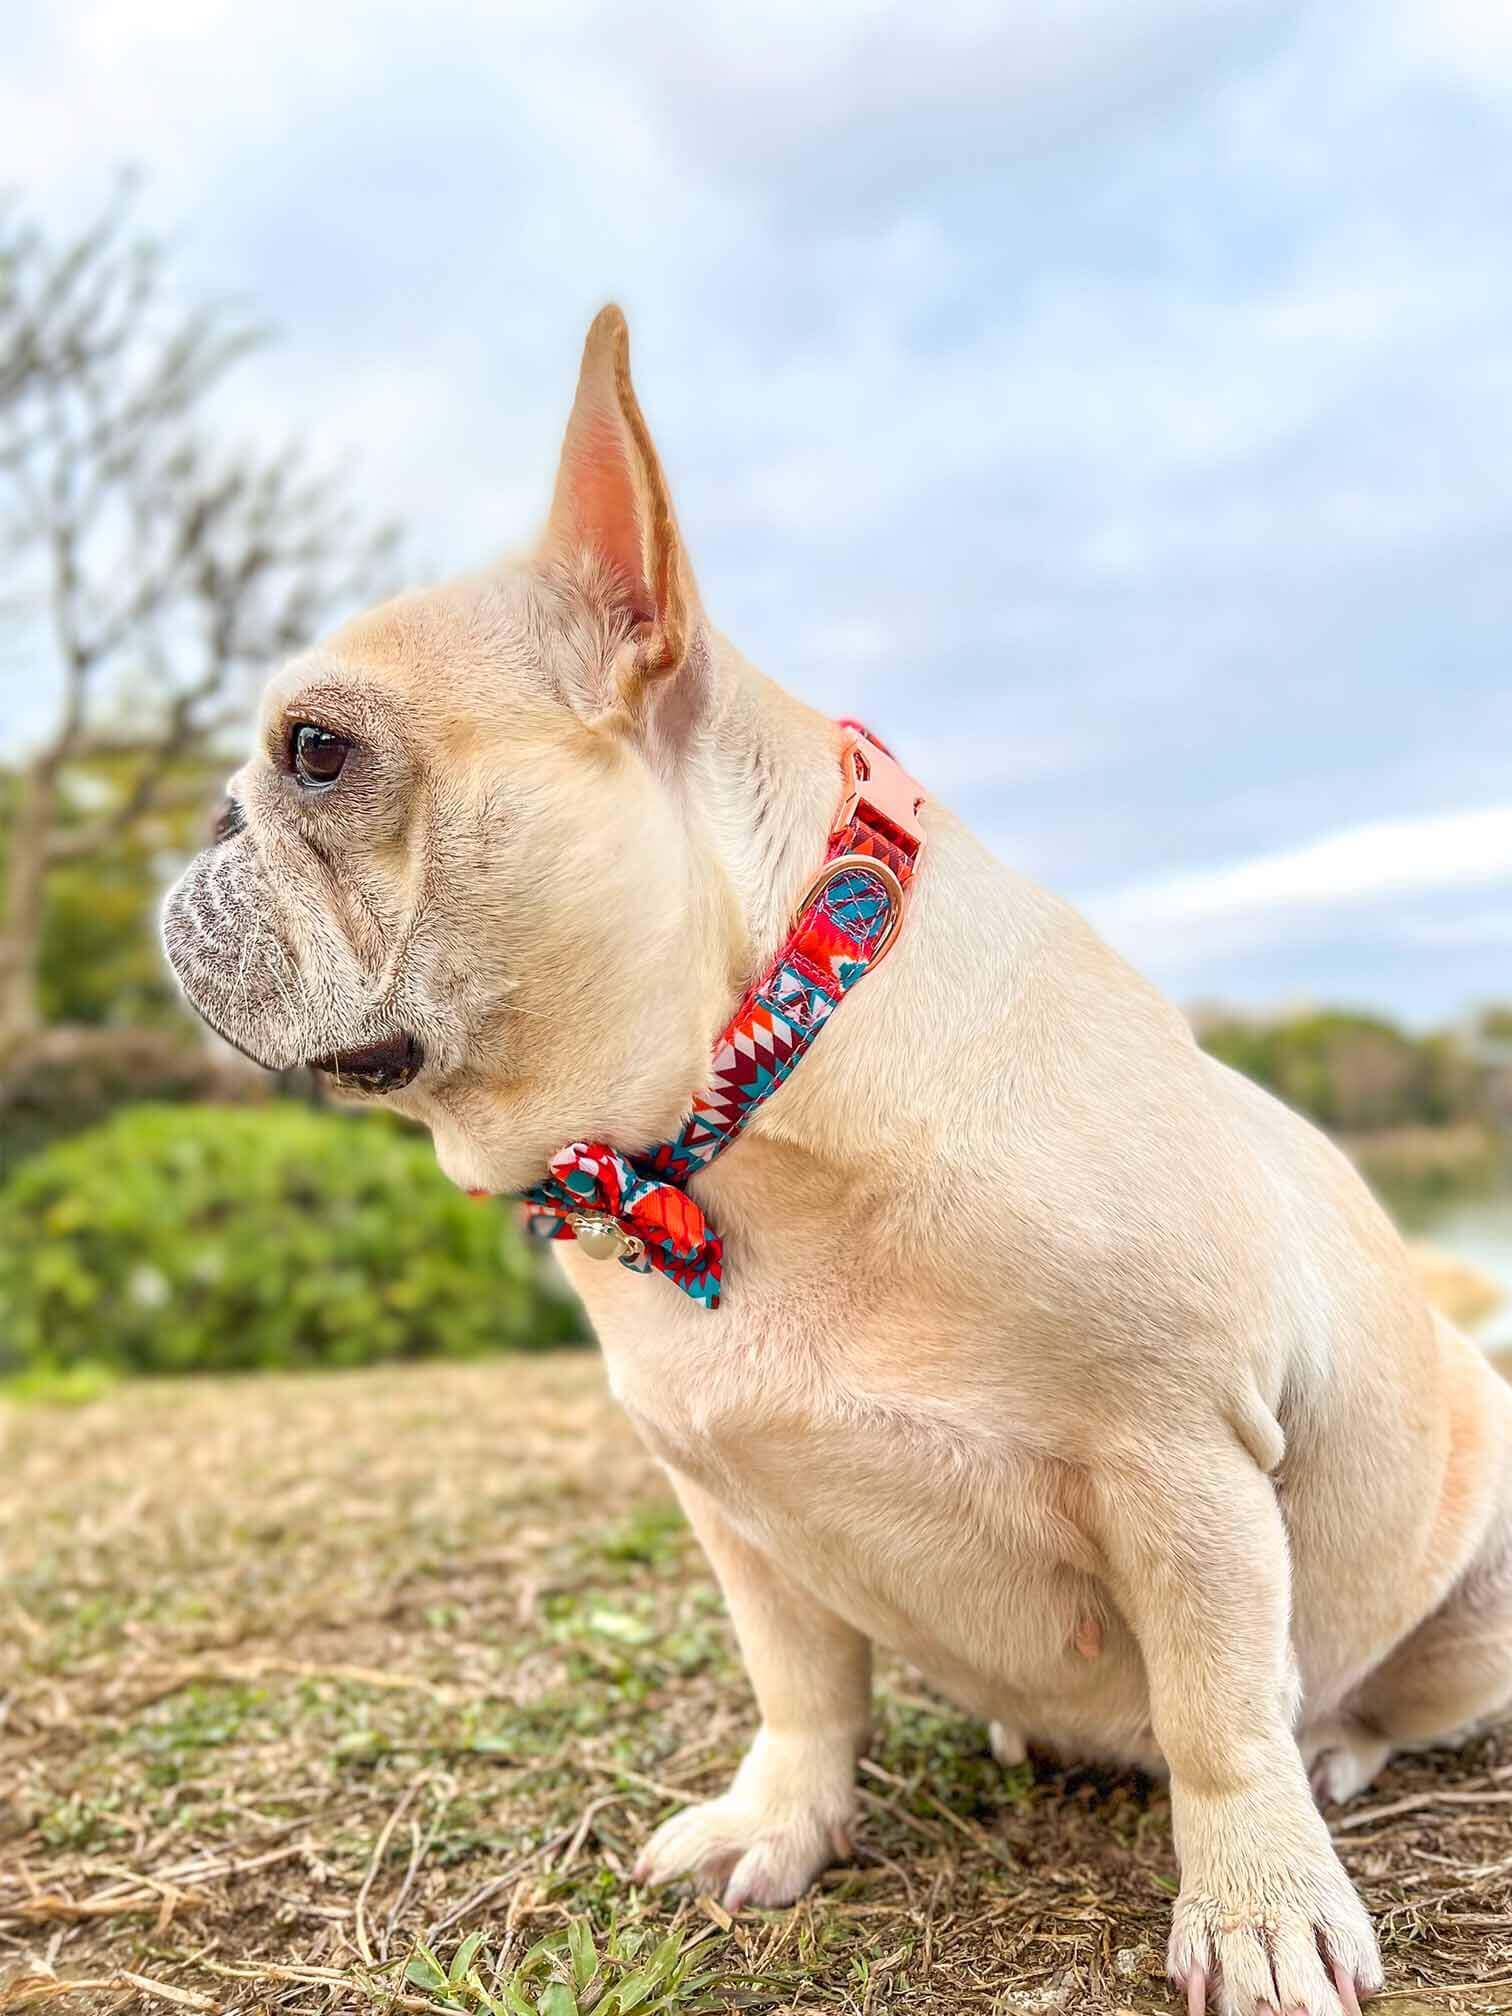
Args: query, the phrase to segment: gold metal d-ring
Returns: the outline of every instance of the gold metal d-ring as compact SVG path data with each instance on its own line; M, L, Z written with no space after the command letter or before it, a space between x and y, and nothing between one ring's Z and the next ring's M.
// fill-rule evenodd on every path
M874 857L857 854L848 854L826 862L811 881L799 902L797 914L801 914L841 875L856 872L868 874L881 883L891 905L889 921L883 936L866 962L868 972L874 968L891 948L900 930L903 917L904 893L900 879L891 867Z

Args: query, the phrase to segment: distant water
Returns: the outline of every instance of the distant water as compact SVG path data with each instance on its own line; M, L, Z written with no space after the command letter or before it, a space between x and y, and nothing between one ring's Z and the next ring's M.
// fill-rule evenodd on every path
M1451 1200L1413 1229L1428 1240L1503 1284L1507 1297L1476 1332L1481 1344L1512 1373L1512 1186Z

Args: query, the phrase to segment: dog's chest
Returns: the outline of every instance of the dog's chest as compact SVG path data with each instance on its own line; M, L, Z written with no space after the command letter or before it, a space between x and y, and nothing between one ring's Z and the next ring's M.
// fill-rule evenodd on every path
M1007 1422L994 1423L979 1407L857 1388L827 1368L823 1340L774 1318L761 1326L661 1308L656 1321L623 1306L612 1315L596 1312L613 1390L650 1448L677 1474L714 1499L725 1519L806 1591L878 1642L904 1652L957 1698L987 1714L1002 1712L1006 1691L1040 1696L1091 1678L1072 1650L1081 1621L1100 1604L1085 1544L1057 1505L1053 1468L1025 1448Z
M897 1506L925 1476L936 1502L954 1501L972 1478L990 1476L994 1493L1013 1497L1023 1469L1010 1432L997 1433L982 1410L890 1382L881 1366L886 1354L819 1298L746 1294L715 1312L704 1311L655 1282L616 1269L614 1281L574 1268L600 1337L611 1389L655 1455L715 1497L739 1524L817 1530L845 1508Z
M659 1284L645 1284L658 1309L618 1310L612 1319L597 1322L611 1389L649 1447L663 1462L748 1518L764 1498L763 1478L802 1450L810 1450L844 1411L845 1401L812 1349L796 1348L786 1326L778 1322L751 1323L724 1309L716 1313L667 1305Z

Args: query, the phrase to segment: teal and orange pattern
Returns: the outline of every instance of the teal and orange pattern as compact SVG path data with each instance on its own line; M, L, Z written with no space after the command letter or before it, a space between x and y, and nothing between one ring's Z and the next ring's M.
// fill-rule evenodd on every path
M709 1079L676 1137L631 1155L590 1141L570 1143L552 1157L545 1180L523 1195L528 1227L540 1237L574 1238L573 1219L583 1214L612 1219L632 1243L620 1263L639 1272L661 1272L693 1299L711 1310L719 1304L723 1272L723 1245L684 1186L735 1140L801 1060L849 989L868 972L890 943L899 922L895 909L916 868L920 839L851 793L830 839L826 861L845 865L816 880L815 889L769 967L747 994L715 1045ZM892 761L878 743L861 736L873 760Z

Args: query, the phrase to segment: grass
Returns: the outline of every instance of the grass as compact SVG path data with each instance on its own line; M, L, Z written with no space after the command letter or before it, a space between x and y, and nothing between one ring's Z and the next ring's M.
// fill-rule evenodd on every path
M752 1728L753 1710L717 1592L658 1475L607 1398L595 1357L562 1356L251 1380L135 1384L73 1406L10 1407L1 1416L0 1516L9 1570L0 1670L0 2011L459 2012L469 2016L640 2016L724 2009L1048 2016L1168 2010L1160 1959L1174 1876L1166 1795L1127 1773L996 1767L980 1727L939 1701L902 1665L884 1663L856 1857L792 1911L728 1918L711 1899L634 1889L628 1873L648 1831L679 1804L722 1788ZM1416 1991L1421 2009L1512 2009L1512 1729L1398 1766L1335 1823L1340 1849L1380 1924L1393 1989Z

